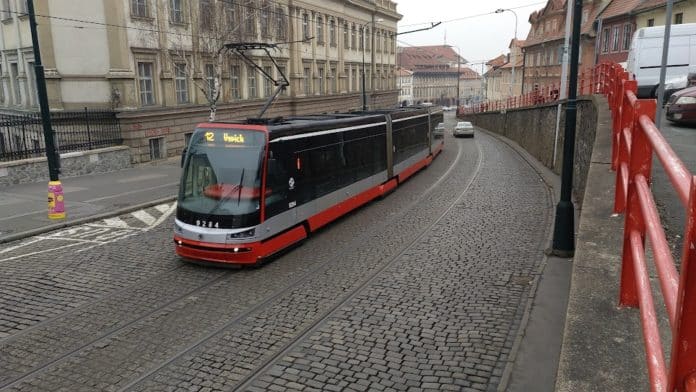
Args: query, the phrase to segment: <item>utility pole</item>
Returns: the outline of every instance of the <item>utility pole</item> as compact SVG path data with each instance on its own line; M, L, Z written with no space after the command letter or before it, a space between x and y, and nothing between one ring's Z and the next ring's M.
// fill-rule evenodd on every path
M573 12L572 7L568 4L566 13L565 36L562 56L561 79L560 83L559 100L557 107L556 125L555 127L552 165L555 167L557 158L557 148L560 125L560 116L562 108L561 102L567 97L568 58L568 51L570 40L572 12Z
M673 0L668 0L666 5L665 28L661 61L660 76L657 93L657 103L655 123L658 128L661 126L664 100L664 86L666 75L666 67L668 58L669 46L669 42L671 31L671 23L673 7Z
M566 107L565 128L565 134L561 183L561 197L556 209L554 232L551 254L560 257L573 257L575 248L574 219L574 208L571 198L576 125L577 111L577 86L579 55L581 21L583 0L574 0L572 40L570 66L569 94Z
M37 92L43 128L47 162L49 171L48 198L48 214L50 219L60 219L65 218L64 198L62 186L59 180L59 157L56 152L54 136L51 124L51 120L47 94L44 70L41 60L35 12L33 0L26 0L27 4L34 56L34 65L36 77Z

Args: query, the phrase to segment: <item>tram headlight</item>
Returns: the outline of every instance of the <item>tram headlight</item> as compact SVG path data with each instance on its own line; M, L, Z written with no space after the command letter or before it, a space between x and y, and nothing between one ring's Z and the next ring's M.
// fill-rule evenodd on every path
M253 237L255 236L255 228L254 228L241 232L228 234L228 239L237 239Z

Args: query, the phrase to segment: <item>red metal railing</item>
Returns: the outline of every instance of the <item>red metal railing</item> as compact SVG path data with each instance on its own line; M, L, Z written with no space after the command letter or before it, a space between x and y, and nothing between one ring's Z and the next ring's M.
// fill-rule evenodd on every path
M637 85L619 64L600 64L593 71L593 86L606 96L612 113L612 169L616 171L616 182L614 212L625 213L624 236L620 285L620 305L640 308L650 385L652 391L696 391L696 176L691 174L666 141L654 123L656 104L654 99L637 99L636 94ZM686 211L686 223L680 273L676 268L650 187L653 154L658 158ZM672 345L669 370L665 362L646 261L646 236L649 241L671 329Z
M555 83L549 86L545 86L527 93L517 96L510 97L498 100L488 100L478 104L468 107L460 107L457 114L469 114L528 107L534 106L540 104L553 103L558 101L560 88ZM580 95L594 93L598 92L600 86L595 84L597 72L593 69L581 71L578 81L578 92Z

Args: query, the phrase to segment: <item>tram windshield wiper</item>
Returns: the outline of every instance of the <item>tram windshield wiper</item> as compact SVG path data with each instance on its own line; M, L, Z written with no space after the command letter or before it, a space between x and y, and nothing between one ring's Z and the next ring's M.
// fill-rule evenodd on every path
M241 200L241 196L243 185L244 176L245 172L245 168L242 168L242 171L240 181L238 187L238 205L239 205Z

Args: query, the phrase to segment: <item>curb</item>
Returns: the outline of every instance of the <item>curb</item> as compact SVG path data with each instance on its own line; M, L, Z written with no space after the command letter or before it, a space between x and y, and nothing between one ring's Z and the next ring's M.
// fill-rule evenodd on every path
M550 258L545 252L533 278L530 282L530 289L527 297L527 303L523 311L518 330L501 376L499 384L497 388L497 392L503 392L508 389L512 374L519 350L525 335L538 289L539 283ZM535 171L546 186L552 206L551 209L553 211L553 205L557 203L560 180L557 175L537 161L534 157L512 140L477 126L476 129L495 139L499 140L506 145L516 153ZM553 214L549 218L549 224L546 242L547 244L551 242L553 235Z
M162 198L125 207L115 210L79 218L73 220L49 225L9 235L4 237L0 237L0 244L16 241L29 237L64 228L84 224L98 220L112 217L154 206L160 204L175 201L178 196L170 196L168 197Z

